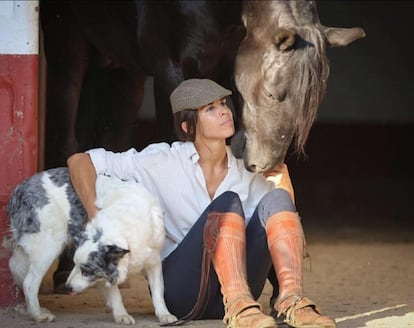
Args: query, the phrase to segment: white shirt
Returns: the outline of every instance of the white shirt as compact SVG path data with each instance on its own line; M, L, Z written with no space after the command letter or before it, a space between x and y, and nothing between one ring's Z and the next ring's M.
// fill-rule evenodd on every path
M201 168L198 162L199 156L193 142L174 142L171 146L166 143L152 144L139 152L134 149L119 153L115 153L101 148L87 151L90 156L97 173L116 177L125 180L134 180L143 184L151 193L157 197L164 212L165 219L166 240L161 254L162 260L175 249L198 219L202 213L211 202L206 186L206 182ZM233 191L238 194L242 202L247 224L251 217L259 201L265 193L272 189L273 183L267 182L262 174L248 172L244 166L243 161L235 158L227 146L228 172L217 189L214 199L225 191Z

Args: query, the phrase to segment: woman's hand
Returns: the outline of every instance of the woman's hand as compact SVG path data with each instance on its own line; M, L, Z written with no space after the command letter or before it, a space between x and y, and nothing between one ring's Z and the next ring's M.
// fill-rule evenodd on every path
M286 164L283 163L278 165L273 169L264 173L264 177L265 176L267 181L270 181L274 183L275 187L276 188L280 188L286 190L289 194L291 198L293 203L295 203L294 191L292 183L289 175L288 168Z
M93 219L97 213L98 209L97 209L95 204L96 200L96 193L95 189L96 179L96 172L90 157L87 153L77 153L72 155L68 158L67 163L70 174L71 180L74 188L78 196L87 213L89 221Z

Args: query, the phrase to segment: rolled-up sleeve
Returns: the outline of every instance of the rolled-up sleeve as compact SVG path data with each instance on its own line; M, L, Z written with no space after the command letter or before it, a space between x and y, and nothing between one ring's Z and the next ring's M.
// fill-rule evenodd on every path
M115 153L111 151L108 151L102 148L99 148L86 151L90 156L92 162L95 168L97 174L104 175L112 176L124 180L139 180L139 174L137 169L136 156L138 152L132 148L127 151L123 152Z

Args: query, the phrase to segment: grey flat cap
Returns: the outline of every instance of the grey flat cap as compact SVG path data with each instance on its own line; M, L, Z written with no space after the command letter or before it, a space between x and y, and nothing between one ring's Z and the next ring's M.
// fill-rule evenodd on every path
M173 114L185 109L196 109L209 104L216 100L232 94L232 91L224 88L212 80L206 79L189 79L181 82L171 94L170 99Z

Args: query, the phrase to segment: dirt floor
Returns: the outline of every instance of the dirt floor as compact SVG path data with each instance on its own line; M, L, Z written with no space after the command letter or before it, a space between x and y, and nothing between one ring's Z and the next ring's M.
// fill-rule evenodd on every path
M399 328L414 327L414 242L392 243L387 242L369 243L328 242L322 243L309 241L311 261L307 260L304 277L306 294L320 305L324 313L336 318L338 328ZM61 328L84 327L113 327L115 324L110 313L105 310L103 299L96 288L89 289L85 293L75 296L57 295L51 293L50 273L42 286L40 301L42 305L48 308L57 315L55 323L35 324L24 314L19 312L19 307L0 309L1 327L57 327ZM126 307L136 320L136 327L160 327L155 317L145 281L142 276L133 276L122 290ZM210 320L193 322L186 326L190 327L225 327L221 320ZM267 285L260 300L266 311L270 311L267 303L271 289Z

